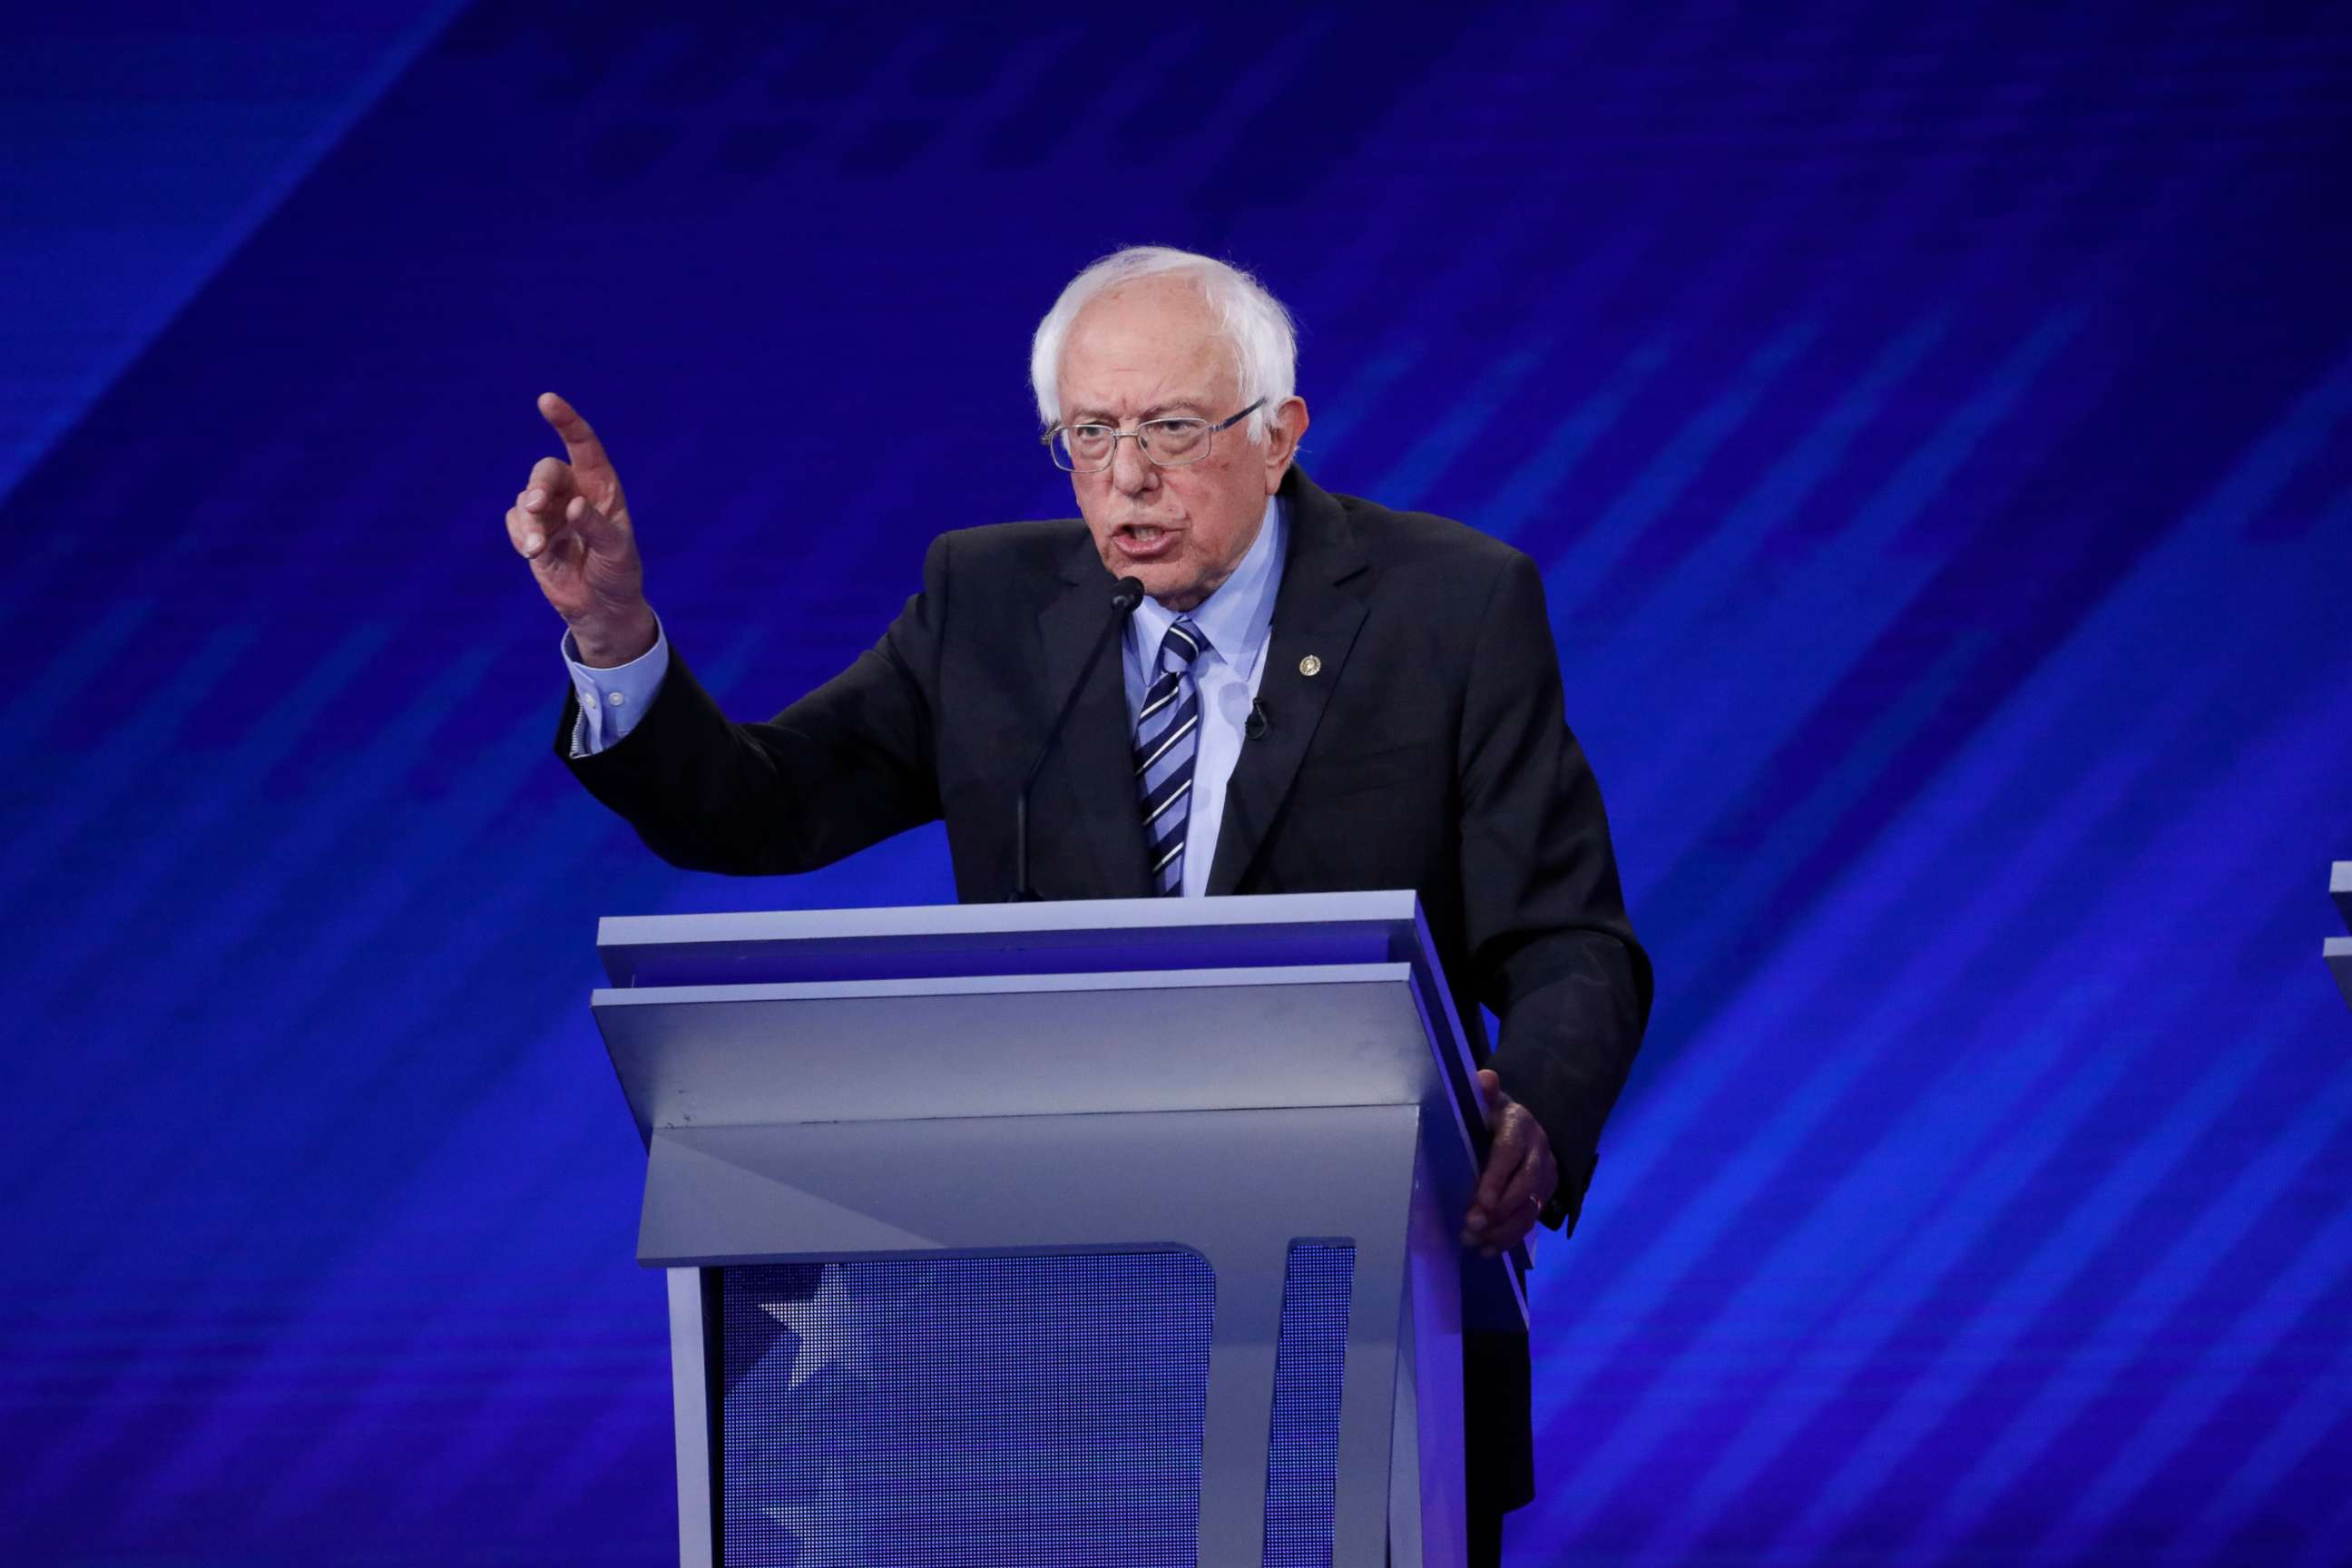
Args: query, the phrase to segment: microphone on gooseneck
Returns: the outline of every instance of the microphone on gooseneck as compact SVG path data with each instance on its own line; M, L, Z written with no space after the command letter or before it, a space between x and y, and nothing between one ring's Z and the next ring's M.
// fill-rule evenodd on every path
M1040 896L1030 885L1028 816L1030 798L1036 779L1053 752L1066 723L1114 632L1122 629L1145 595L1140 579L1130 576L1118 580L1109 601L1112 615L1105 621L1022 784L1015 805L1015 886L1006 901L1040 901Z

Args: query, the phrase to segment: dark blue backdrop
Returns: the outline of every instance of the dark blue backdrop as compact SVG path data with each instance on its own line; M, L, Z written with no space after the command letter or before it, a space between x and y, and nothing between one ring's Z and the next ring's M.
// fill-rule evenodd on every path
M691 18L455 0L356 12L239 0L197 24L100 3L11 21L0 41L0 1558L117 1564L661 1562L674 1548L661 1289L631 1261L639 1151L584 1008L596 912L928 900L950 892L935 834L795 883L722 883L659 867L553 763L557 633L499 521L544 437L531 396L559 387L604 427L641 516L653 598L706 679L741 712L779 708L871 640L940 527L1070 510L1033 442L1024 341L1066 275L1118 242L1175 242L1255 267L1300 315L1309 468L1325 485L1470 519L1545 563L1574 720L1604 783L1661 1001L1580 1235L1538 1260L1540 1500L1513 1537L1516 1563L2337 1563L2352 1553L2352 1021L2318 961L2327 861L2351 853L2352 263L2352 18L2326 7L1605 4L1572 7L699 8Z

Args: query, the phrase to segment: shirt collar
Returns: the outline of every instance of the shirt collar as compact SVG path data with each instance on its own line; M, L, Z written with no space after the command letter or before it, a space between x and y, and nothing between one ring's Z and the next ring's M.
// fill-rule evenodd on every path
M1270 497L1256 538L1227 580L1189 615L1216 655L1246 678L1265 647L1285 556L1286 520L1279 497ZM1139 605L1133 616L1144 659L1154 658L1167 630L1180 616L1148 596Z

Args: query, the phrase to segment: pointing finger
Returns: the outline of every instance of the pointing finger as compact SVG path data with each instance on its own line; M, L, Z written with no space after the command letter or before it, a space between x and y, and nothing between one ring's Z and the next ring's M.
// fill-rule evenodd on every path
M539 411L565 444L572 467L602 482L612 482L612 466L599 438L590 424L560 395L551 392L542 394L538 401Z

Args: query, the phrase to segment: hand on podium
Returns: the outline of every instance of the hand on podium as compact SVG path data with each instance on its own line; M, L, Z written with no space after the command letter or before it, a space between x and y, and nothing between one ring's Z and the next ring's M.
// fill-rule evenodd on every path
M529 562L543 595L569 625L582 663L603 668L626 664L652 648L658 636L656 619L643 595L642 567L624 492L601 442L588 422L560 396L548 392L538 399L540 412L566 445L568 461L550 457L540 459L505 517L511 543Z
M1558 1184L1558 1169L1547 1135L1530 1112L1503 1091L1497 1073L1483 1068L1476 1074L1488 1105L1488 1126L1492 1141L1482 1177L1465 1219L1461 1237L1464 1247L1476 1247L1484 1257L1493 1258L1529 1235Z

